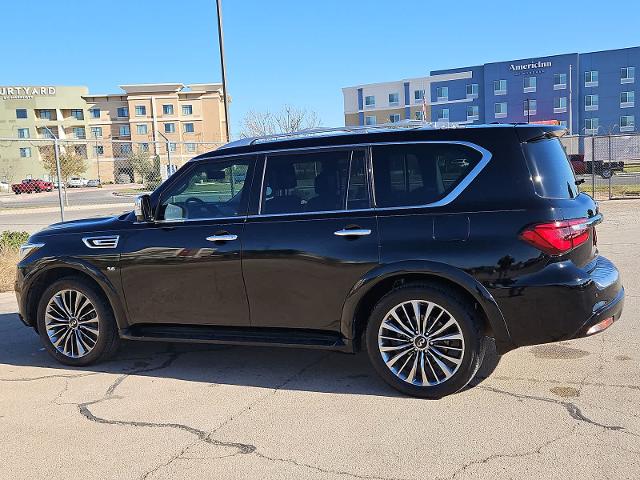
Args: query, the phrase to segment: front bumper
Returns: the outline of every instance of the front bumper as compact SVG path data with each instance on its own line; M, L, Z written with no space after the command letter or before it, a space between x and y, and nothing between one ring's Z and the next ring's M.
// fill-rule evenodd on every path
M538 272L520 277L512 281L507 285L493 285L491 291L503 314L512 340L515 346L522 346L540 344L588 336L590 328L606 319L612 318L616 322L622 314L625 293L619 273L614 264L604 257L598 256L587 265L581 268L569 261L551 263Z

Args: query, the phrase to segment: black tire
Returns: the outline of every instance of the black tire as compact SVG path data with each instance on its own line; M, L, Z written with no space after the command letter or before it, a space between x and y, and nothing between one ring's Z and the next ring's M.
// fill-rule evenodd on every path
M119 344L119 335L112 309L108 301L99 289L86 280L80 277L71 276L60 279L47 288L39 300L37 316L37 324L40 337L48 353L61 363L73 366L84 366L106 360L115 353ZM85 296L91 303L98 315L98 333L97 340L91 350L83 356L75 357L68 356L56 349L49 336L45 323L45 314L48 303L55 295L64 290L75 290Z
M461 390L473 379L483 361L486 345L486 339L482 331L482 319L474 310L472 304L454 290L437 284L422 284L410 283L393 290L384 296L375 306L370 316L366 331L366 344L369 357L377 373L392 387L408 395L429 399L438 399ZM462 359L454 373L441 383L432 385L416 385L396 376L387 365L380 350L378 336L382 322L395 306L413 300L419 300L431 302L444 309L455 319L464 340ZM424 352L424 358L428 358L428 350L433 347L429 346ZM434 331L440 328L440 323ZM407 372L400 367L401 372Z
M609 169L605 169L603 170L602 171L601 176L603 179L607 179L611 178L612 174L612 171Z

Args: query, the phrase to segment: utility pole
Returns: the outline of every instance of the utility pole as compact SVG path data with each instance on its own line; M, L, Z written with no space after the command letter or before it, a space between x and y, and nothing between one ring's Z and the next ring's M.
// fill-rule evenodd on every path
M572 73L573 67L571 64L569 67L569 118L569 135L572 135L573 129L573 114L572 91Z
M226 74L224 54L223 28L222 23L222 17L221 0L216 0L218 31L219 46L222 83L222 91L224 107L226 142L230 141L230 133L228 109L228 101L226 81Z
M167 157L168 163L168 168L167 177L171 176L173 172L172 171L170 148L171 143L167 137L159 131L156 132L163 137L166 142Z

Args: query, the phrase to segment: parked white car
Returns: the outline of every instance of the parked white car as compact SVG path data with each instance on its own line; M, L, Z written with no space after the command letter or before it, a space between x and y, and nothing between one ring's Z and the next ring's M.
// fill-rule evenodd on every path
M91 179L87 181L86 186L89 187L100 187L101 185L101 183L99 179Z
M71 188L75 188L86 187L88 182L87 180L81 177L79 177L73 176L68 179L67 183L67 187Z
M4 181L0 181L0 192L9 192L10 188L10 184L8 182Z

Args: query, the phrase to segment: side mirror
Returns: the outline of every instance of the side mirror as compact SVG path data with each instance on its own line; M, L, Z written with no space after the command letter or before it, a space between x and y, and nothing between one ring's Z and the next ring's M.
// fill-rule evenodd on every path
M136 197L134 210L137 222L149 222L153 220L151 210L151 203L150 196L146 194Z

